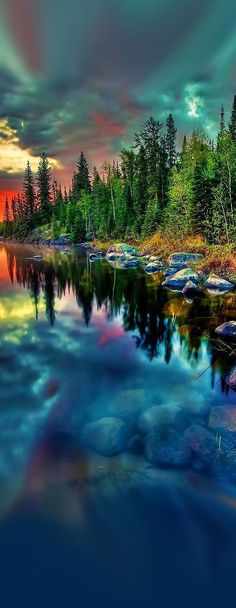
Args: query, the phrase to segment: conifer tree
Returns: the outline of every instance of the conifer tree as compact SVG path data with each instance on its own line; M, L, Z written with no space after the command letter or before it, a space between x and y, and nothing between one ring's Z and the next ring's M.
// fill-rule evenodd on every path
M229 126L230 131L233 141L236 142L236 95L234 95L232 110L231 114L231 118Z
M43 153L39 163L36 181L38 188L38 197L39 209L41 217L44 222L48 222L51 216L52 208L51 203L52 195L51 174L51 170L48 159L45 153Z
M80 154L77 164L76 171L74 172L72 184L72 195L75 200L79 199L83 190L87 192L91 192L91 187L89 173L89 169L87 160L82 150Z
M29 161L27 161L27 164L25 170L23 188L23 196L24 200L25 214L28 216L33 216L34 213L36 209L36 202L34 182L32 170Z
M172 114L169 114L169 115L166 121L166 139L165 137L166 145L166 149L168 166L171 170L172 169L176 162L176 135L177 131Z

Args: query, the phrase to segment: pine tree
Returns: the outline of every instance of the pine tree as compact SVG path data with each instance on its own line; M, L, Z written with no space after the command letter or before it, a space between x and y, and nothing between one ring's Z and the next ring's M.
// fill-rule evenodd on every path
M76 171L74 172L72 184L72 193L74 200L79 199L83 190L90 194L91 188L88 163L83 151L82 151L78 160L77 165Z
M166 145L166 149L168 166L171 170L172 169L176 162L176 156L177 158L176 149L176 135L177 131L172 114L169 114L169 115L166 121L166 139L165 137Z
M43 153L39 163L36 182L38 187L38 195L39 209L41 217L43 222L47 223L50 219L52 210L51 201L52 196L51 192L52 188L51 181L51 170L47 156Z
M224 111L224 107L222 104L221 108L220 121L220 134L223 134L225 130L225 118Z
M143 225L147 206L148 202L148 187L147 180L148 170L147 159L145 149L143 145L141 145L137 155L136 156L135 166L134 189L134 199L136 222L136 230L140 236Z
M230 131L233 141L236 142L236 94L234 97L232 109L231 116L231 118L229 126Z
M11 221L9 205L8 198L7 196L5 200L4 213L3 218L4 224L8 225L10 222Z
M27 161L27 163L24 176L23 191L24 202L25 212L27 216L31 216L35 213L36 207L36 198L35 193L34 180L32 170L29 161Z

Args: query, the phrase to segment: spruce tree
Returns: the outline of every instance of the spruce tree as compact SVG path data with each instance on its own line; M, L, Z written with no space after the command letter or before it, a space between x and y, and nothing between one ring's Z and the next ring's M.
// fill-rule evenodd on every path
M225 118L224 111L224 107L222 104L221 108L220 121L220 134L223 134L225 130Z
M52 189L51 180L51 170L47 156L43 153L39 163L36 181L38 188L38 197L39 209L41 217L43 222L47 223L50 219L52 210L51 201L52 194L51 193Z
M176 162L176 156L177 158L176 149L176 135L177 131L172 114L169 114L169 115L166 121L166 139L165 137L166 145L166 149L168 166L171 170L172 169Z
M76 170L73 175L72 188L72 195L75 200L79 199L83 190L90 194L91 188L88 163L83 151L82 151L78 160Z
M36 200L35 193L34 180L32 170L29 161L27 161L27 164L25 170L23 186L23 193L25 213L27 216L31 216L35 213L36 207Z
M229 127L230 130L231 136L234 142L236 142L236 94L234 97L232 109L231 116Z

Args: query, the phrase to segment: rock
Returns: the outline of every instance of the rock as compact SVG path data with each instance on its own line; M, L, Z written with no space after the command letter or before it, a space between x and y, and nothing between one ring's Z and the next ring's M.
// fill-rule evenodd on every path
M147 274L151 274L162 271L163 270L163 266L162 262L158 261L159 262L150 262L144 269Z
M215 430L222 431L222 432L227 431L234 433L236 432L236 406L216 406L211 409L209 417L209 427Z
M228 321L218 326L215 330L216 333L224 337L227 337L232 338L236 337L236 321Z
M198 274L191 269L187 268L179 271L167 278L162 284L167 287L174 290L182 290L188 281L191 281L195 283L199 282L199 278Z
M191 298L199 294L200 293L200 289L193 281L189 280L185 285L182 291L183 295L184 295L188 298Z
M166 272L165 270L165 275L166 277L176 274L177 270L181 270L187 266L184 265L182 265L178 267L175 266L167 268Z
M112 456L121 453L126 447L129 435L129 427L122 419L114 417L104 417L95 422L88 423L83 429L81 437L82 444L86 447L106 456Z
M184 436L192 450L203 457L204 459L209 457L216 453L217 449L217 445L216 438L215 434L208 429L202 426L197 424L193 424L184 431Z
M235 367L231 370L230 374L227 375L226 380L225 380L227 385L231 387L232 389L236 391L236 367Z
M154 406L150 408L143 412L139 419L138 423L138 427L141 432L147 434L156 429L165 426L169 426L174 424L177 412L178 412L177 408L172 407L167 405L161 405L157 406Z
M89 255L89 260L92 262L103 258L106 255L102 252L94 252Z
M108 250L106 254L108 258L111 256L126 259L130 257L131 256L136 256L137 254L137 250L134 246L128 245L124 243L113 244Z
M208 290L212 291L216 290L222 292L228 291L233 289L234 285L228 281L222 278L215 274L211 274L205 282L204 285Z
M168 430L162 433L157 431L148 435L145 444L145 455L148 461L155 464L174 466L184 466L190 463L191 459L191 451L185 438L184 438L174 430Z
M111 260L109 257L107 260L109 263L113 268L122 269L129 269L136 268L140 265L139 264L138 260L129 259L125 260L117 258L115 260Z
M182 264L189 264L197 262L204 257L200 254L195 253L177 252L179 253L174 253L169 256L169 262L170 266L178 266Z
M162 263L157 256L153 255L152 254L149 258L149 262L157 262L158 264L162 264Z

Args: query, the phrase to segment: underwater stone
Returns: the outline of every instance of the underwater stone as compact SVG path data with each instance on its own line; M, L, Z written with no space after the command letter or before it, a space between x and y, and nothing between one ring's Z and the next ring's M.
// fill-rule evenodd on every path
M229 431L235 434L236 430L236 406L216 406L211 409L209 417L209 427L215 430L222 431Z
M181 437L181 435L174 430L168 430L161 433L157 431L148 435L145 444L145 455L148 461L155 464L174 466L183 466L189 464L191 460L191 451L185 438Z
M154 406L150 408L143 412L139 419L138 423L138 427L140 431L147 434L159 427L168 426L173 425L178 411L177 409L171 406L161 405L159 406Z
M216 452L217 448L216 435L208 429L198 424L194 424L187 428L184 433L184 436L192 450L198 454L205 458L211 455Z
M236 337L236 321L229 321L227 322L226 322L217 327L215 330L216 333L223 336L224 337Z
M109 257L110 255L119 257L120 256L128 257L137 255L137 251L136 247L122 243L118 243L113 245L109 248L107 252L107 256Z
M92 449L101 454L107 456L112 456L120 453L125 449L129 434L129 427L122 419L114 417L103 417L95 422L89 423L83 429L81 437L82 444L88 448Z
M236 367L234 367L231 371L226 378L226 384L232 388L232 389L236 391Z

